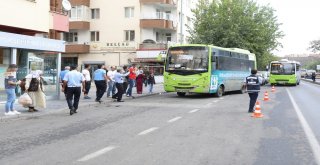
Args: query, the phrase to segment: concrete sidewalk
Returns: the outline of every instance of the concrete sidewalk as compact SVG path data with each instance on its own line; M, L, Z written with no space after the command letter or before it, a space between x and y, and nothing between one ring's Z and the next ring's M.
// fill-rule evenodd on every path
M29 109L23 107L16 101L14 106L17 111L21 112L21 114L19 115L8 116L4 116L5 108L5 104L0 104L0 109L3 111L0 111L0 121L2 121L8 119L14 119L32 117L55 113L62 111L65 111L67 114L69 109L66 100L65 101L64 96L61 92L60 99L61 100L47 100L47 108L45 109L39 109L39 112L30 112L26 111ZM143 93L141 94L137 94L136 88L134 86L133 91L133 96L136 98L144 97L159 94L164 92L163 84L159 84L155 84L153 88L153 93L151 94L148 93L148 87L143 86ZM80 100L79 104L79 107L88 106L99 104L100 103L95 102L95 98L96 88L94 84L93 82L91 88L89 92L89 97L90 95L91 99L83 99L83 94L82 92ZM106 92L101 100L104 101L100 104L104 104L108 106L113 103L114 103L112 98L107 98L107 94ZM124 102L125 100L134 99L131 97L127 97L124 94L123 97Z
M302 78L300 79L303 80L303 81L313 83L320 85L320 79L316 79L315 82L312 81L312 79L308 79Z

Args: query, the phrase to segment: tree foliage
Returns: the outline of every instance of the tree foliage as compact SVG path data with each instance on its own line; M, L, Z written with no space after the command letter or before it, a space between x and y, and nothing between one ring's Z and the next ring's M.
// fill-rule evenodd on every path
M316 52L320 51L320 40L314 40L310 42L310 47L309 48L312 52L316 53Z
M193 12L195 17L193 21L194 27L189 29L190 35L191 33L190 42L193 43L210 44L223 47L228 47L232 48L235 47L249 50L251 52L256 54L259 69L264 69L269 62L276 59L271 52L281 45L277 40L283 37L283 32L279 30L280 23L277 22L277 18L274 14L274 9L268 6L259 6L254 0L200 0L196 8Z
M310 62L305 65L305 68L308 69L316 70L318 64L319 66L320 64L320 60L318 60Z

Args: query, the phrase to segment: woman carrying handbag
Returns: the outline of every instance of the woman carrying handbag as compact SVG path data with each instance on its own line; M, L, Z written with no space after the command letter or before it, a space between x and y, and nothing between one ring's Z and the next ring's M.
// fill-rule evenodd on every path
M26 86L25 84L26 92L28 93L32 100L32 104L28 106L30 107L29 108L28 112L34 112L39 110L34 108L46 108L46 101L43 86L43 81L41 76L42 72L43 71L37 70L36 71L32 71L25 77L26 79Z

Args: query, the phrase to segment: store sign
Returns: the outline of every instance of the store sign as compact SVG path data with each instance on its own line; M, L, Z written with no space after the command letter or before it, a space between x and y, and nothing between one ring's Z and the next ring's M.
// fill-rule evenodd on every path
M116 50L114 49L119 50L126 50L130 49L131 50L135 50L136 48L136 43L134 42L107 42L105 43L95 43L91 44L91 48L95 50Z
M2 32L0 32L0 47L20 48L25 49L39 50L50 51L61 52L65 52L65 42L60 40L56 40L38 37L29 36L17 34Z
M116 43L106 43L106 46L109 47L129 47L130 45L130 43L126 42L120 42Z

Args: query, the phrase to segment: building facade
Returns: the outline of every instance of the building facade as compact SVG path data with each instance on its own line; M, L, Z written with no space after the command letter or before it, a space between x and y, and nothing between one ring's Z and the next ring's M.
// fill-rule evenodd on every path
M180 43L187 43L188 37L187 26L192 26L191 23L192 16L191 9L195 6L196 0L137 0L123 1L103 0L71 0L72 9L69 13L70 29L69 33L65 33L63 38L67 42L66 51L62 58L63 65L67 65L77 62L77 65L92 64L94 67L99 64L121 66L133 63L138 63L147 67L154 66L160 74L163 65L161 61L157 60L159 53L165 51L169 45Z
M2 15L0 18L0 51L0 100L5 101L4 82L3 74L6 70L9 64L17 64L18 66L17 78L22 79L32 70L42 70L44 74L45 86L46 89L45 94L50 98L54 98L58 96L59 92L59 85L57 75L60 69L60 62L61 52L65 52L65 46L64 41L60 40L63 32L69 31L69 20L66 11L63 10L62 1L60 0L11 0L1 5L0 15ZM17 93L19 94L19 88L16 89ZM18 10L20 12L12 12Z

